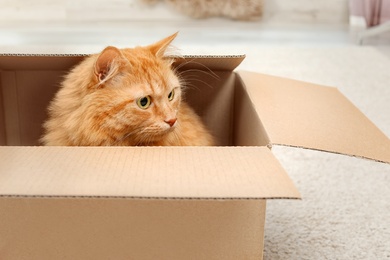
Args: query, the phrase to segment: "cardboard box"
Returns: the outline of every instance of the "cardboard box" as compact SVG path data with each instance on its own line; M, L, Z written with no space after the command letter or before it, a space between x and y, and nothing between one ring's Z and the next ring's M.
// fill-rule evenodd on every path
M202 117L220 143L215 147L37 147L48 103L56 92L63 75L73 66L82 60L85 56L69 55L56 56L44 55L1 55L0 60L0 222L0 259L262 259L266 203L267 199L300 199L299 192L270 150L273 145L287 145L355 156L390 163L390 140L336 89L272 76L234 70L245 56L188 56L175 62L188 84L186 99Z

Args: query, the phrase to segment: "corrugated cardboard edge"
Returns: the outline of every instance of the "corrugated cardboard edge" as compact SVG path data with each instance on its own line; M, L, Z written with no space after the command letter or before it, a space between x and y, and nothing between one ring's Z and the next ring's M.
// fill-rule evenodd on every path
M88 195L90 196L84 195L70 195L66 196L58 195L16 195L0 194L0 198L30 198L35 199L33 198L40 199L111 199L134 200L156 200L189 201L243 201L266 200L299 200L303 199L299 196L295 197L266 197L268 198L260 197L156 197L126 196L110 196Z
M94 54L95 53L87 54L59 54L51 53L53 54L48 53L46 54L24 53L0 53L0 57L13 57L17 56L24 57L86 57ZM246 56L245 54L229 55L204 55L184 54L179 56L177 55L170 55L166 57L168 57L190 59L194 58L195 59L201 58L210 59L227 59L234 58L232 59L240 58L244 59Z
M52 59L53 61L57 58L65 58L70 60L65 63L65 67L55 63L47 67L50 69L67 69L81 61L85 58L94 54L24 54L0 53L0 69L8 69L10 68L8 64L13 64L13 69L20 68L24 69L28 68L35 69L42 65L40 64L40 60ZM205 70L209 71L216 70L232 71L245 59L245 55L182 55L180 56L167 56L175 59L174 66L183 69L190 67L193 69Z
M377 162L379 163L390 164L390 162L383 160L373 158L359 155L350 154L334 151L322 149L315 148L309 147L300 146L296 145L292 145L277 143L272 143L271 145L270 143L270 147L277 146L289 147L299 149L311 150L313 151L324 152L333 154L346 156L354 158L360 159Z

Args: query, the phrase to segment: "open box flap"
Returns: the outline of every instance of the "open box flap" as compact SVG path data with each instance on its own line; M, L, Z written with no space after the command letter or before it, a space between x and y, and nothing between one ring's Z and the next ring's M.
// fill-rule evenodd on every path
M378 128L335 88L321 86L309 83L250 72L241 71L239 74L244 83L272 144L286 145L326 151L371 159L377 161L390 163L390 140Z
M60 197L87 196L137 198L187 199L257 199L280 198L300 198L299 193L286 173L268 148L264 147L13 147L0 147L0 196L47 196Z

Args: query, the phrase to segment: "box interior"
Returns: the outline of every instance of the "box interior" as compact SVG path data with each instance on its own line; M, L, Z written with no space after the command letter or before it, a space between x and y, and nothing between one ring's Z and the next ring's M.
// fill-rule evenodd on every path
M244 56L233 56L219 59L205 57L197 58L188 57L178 61L175 65L181 68L177 71L185 82L185 99L196 111L202 118L205 124L217 139L217 144L221 146L260 145L266 145L265 133L261 126L261 122L252 122L255 111L246 92L232 71L242 60ZM42 125L47 117L47 108L51 100L58 89L63 78L70 69L84 58L83 56L23 56L9 57L0 57L0 126L0 146L31 146L40 145L39 140L42 134ZM238 119L240 127L236 127Z

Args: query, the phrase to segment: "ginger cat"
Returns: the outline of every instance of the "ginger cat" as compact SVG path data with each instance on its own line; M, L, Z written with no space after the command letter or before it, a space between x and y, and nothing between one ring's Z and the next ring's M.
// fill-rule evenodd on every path
M41 140L44 145L69 146L203 146L214 145L213 137L206 128L199 117L182 99L183 90L180 79L171 66L174 60L164 55L166 50L177 34L176 33L154 44L144 47L120 49L111 46L106 48L99 54L91 55L74 68L66 77L55 97L48 108L49 118L44 125L45 133Z

